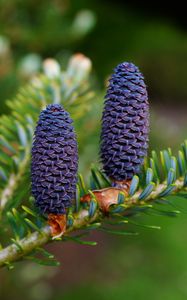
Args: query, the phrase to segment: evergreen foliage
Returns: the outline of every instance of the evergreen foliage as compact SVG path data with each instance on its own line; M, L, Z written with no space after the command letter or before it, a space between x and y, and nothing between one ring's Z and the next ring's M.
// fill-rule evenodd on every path
M43 247L46 243L53 242L50 229L45 218L38 214L33 205L33 199L30 195L30 178L29 169L33 134L40 111L50 104L62 104L71 115L73 119L78 119L87 112L94 93L90 87L89 75L91 67L91 63L89 59L80 54L72 57L65 71L61 71L57 62L52 60L48 61L45 70L45 74L37 77L25 88L21 88L16 98L7 102L10 109L10 114L0 117L0 159L1 163L0 172L1 179L0 184L0 229L1 235L0 266L6 266L11 270L14 266L14 262L21 259L30 260L43 265L59 265L53 255L47 252ZM139 223L133 221L133 214L151 213L172 217L179 215L179 210L173 209L172 202L175 194L182 198L186 198L187 176L187 141L185 141L180 148L177 155L173 155L171 149L164 150L158 155L154 150L145 162L139 175L133 177L128 195L119 192L117 204L111 206L107 218L98 207L96 197L91 190L109 187L113 184L97 166L92 166L90 170L90 185L85 183L84 176L79 175L76 198L74 204L69 210L67 216L67 230L65 235L57 239L61 242L72 241L88 245L96 245L93 241L84 240L84 236L91 230L101 230L111 234L130 235L136 235L138 231L128 232L127 223L132 223L137 230L138 226L150 228L159 228L155 226ZM86 194L90 194L92 200L86 204L81 203L80 198Z

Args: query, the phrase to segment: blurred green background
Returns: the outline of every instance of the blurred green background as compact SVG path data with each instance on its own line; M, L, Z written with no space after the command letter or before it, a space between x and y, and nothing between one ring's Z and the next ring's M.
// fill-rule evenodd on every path
M135 5L136 1L132 4L128 1L80 0L26 0L0 0L0 113L8 113L5 103L6 99L13 97L20 86L26 83L35 74L41 71L43 59L54 56L64 67L72 53L81 52L90 57L93 63L93 72L92 79L94 88L98 90L98 94L89 113L81 121L81 126L86 126L87 135L81 136L80 155L80 169L87 175L90 163L98 160L99 124L101 113L104 91L107 79L115 65L123 61L131 61L138 65L144 74L148 89L151 108L151 122L150 149L158 150L170 146L176 151L180 143L186 137L187 109L187 28L175 11L171 14L166 15L155 7L154 12L143 3ZM146 216L142 218L142 222L149 224L162 225L162 231L141 230L137 228L141 235L134 237L115 237L95 232L89 237L99 242L97 247L77 245L72 243L51 245L47 247L61 260L61 268L44 267L27 263L19 263L13 271L1 270L0 275L0 300L27 298L28 300L95 299L151 299L162 299L167 298L173 300L187 299L187 237L186 233L187 223L187 203L175 198L175 205L183 206L183 212L179 218L170 218L154 216Z

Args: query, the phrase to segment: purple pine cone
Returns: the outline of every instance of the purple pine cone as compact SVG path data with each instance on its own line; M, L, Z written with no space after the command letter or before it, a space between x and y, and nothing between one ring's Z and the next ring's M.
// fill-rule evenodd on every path
M32 149L31 177L32 181L32 193L35 198L35 203L42 214L66 214L66 208L72 206L72 201L75 197L78 165L78 154L76 137L70 116L60 105L52 104L46 107L40 114L38 123L35 130L35 134Z
M149 110L148 97L143 75L142 75L137 67L132 63L125 62L120 64L115 68L114 73L111 77L105 98L104 110L102 117L101 146L100 153L101 159L105 173L114 181L132 180L133 175L138 173L147 153L148 144L149 122Z

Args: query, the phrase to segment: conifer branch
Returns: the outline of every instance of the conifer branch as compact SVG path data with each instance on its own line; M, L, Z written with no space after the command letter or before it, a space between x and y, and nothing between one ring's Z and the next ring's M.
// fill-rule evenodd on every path
M18 172L15 174L16 173L11 173L7 183L3 191L2 191L0 203L0 217L7 204L12 197L13 197L14 193L23 177L25 173L25 171L29 163L30 159L30 152L29 154L27 150L26 153L25 157L21 163L20 163Z
M91 61L83 55L77 54L72 57L65 72L61 71L60 67L56 61L52 59L44 60L44 67L45 75L36 76L25 88L21 88L17 96L11 101L6 102L12 112L8 115L4 115L0 117L0 168L0 217L7 208L15 206L14 198L17 191L19 195L25 190L27 196L30 183L25 175L28 173L30 160L31 147L36 120L41 109L51 103L60 103L64 102L64 106L71 112L75 120L81 117L84 112L88 110L88 102L93 98L93 93L90 89L90 84L88 80L91 68ZM22 200L23 194L16 201L16 207ZM76 109L80 104L81 110Z
M50 226L46 226L42 228L40 232L36 231L26 237L18 242L17 244L14 243L0 251L0 266L4 266L20 259L25 255L31 252L38 247L39 247L45 244L49 241L50 237Z
M34 250L52 241L51 236L51 231L49 226L45 225L38 231L33 232L22 239L15 242L15 241L9 246L0 251L0 267L7 266L14 262L24 258L28 255ZM117 215L125 216L129 219L128 215L131 209L141 207L146 207L147 203L154 204L154 200L159 198L162 192L166 189L167 185L166 183L162 184L158 184L154 191L151 192L148 197L140 202L139 197L142 192L142 190L137 191L133 196L130 196L125 199L124 203L119 206L124 207L124 210L120 213L111 212L109 216ZM89 209L82 209L78 212L74 213L71 217L73 219L73 223L67 230L65 234L65 238L69 236L69 234L81 229L89 228L89 225L94 224L102 221L106 216L97 208L94 213L90 218ZM184 186L184 178L181 178L175 181L175 188L172 193L173 194L178 192L187 190ZM94 225L92 229L96 229ZM147 208L151 208L151 204L150 206ZM63 242L64 237L62 237Z
M14 243L0 251L0 267L2 267L12 263L23 258L25 256L30 253L34 250L46 244L51 241L51 231L49 226L47 225L46 225L39 230L41 231L36 231L15 243ZM67 228L66 234L77 230L87 226L92 223L99 220L99 219L101 215L99 211L100 210L97 210L92 218L89 218L89 214L88 210L85 210L85 209L80 211L74 215L74 224L68 230Z
M27 175L29 168L32 139L36 121L41 110L48 104L63 104L74 120L79 119L89 108L88 102L93 98L94 93L90 90L90 86L88 78L91 66L90 60L79 53L71 58L66 71L61 71L57 62L53 60L46 60L44 66L45 76L36 77L26 88L21 90L14 100L7 103L12 111L9 115L0 117L0 163L0 213L1 219L0 226L1 236L10 241L8 246L0 245L0 266L6 266L11 269L14 262L24 259L30 259L41 264L53 265L57 263L42 246L53 241L51 229L47 223L45 218L41 217L31 203L27 201L29 207L21 206L22 201L28 200L28 192L30 188L30 182ZM165 216L174 216L178 215L178 210L168 210L168 205L173 205L167 197L177 194L182 198L187 198L187 141L185 141L175 157L170 149L162 151L159 156L153 150L151 157L146 159L139 176L126 173L126 179L130 179L128 193L124 193L120 187L116 198L111 200L107 218L106 213L98 203L97 192L115 189L112 181L94 165L91 169L90 185L86 185L81 175L79 177L75 202L67 211L67 228L65 234L59 239L63 241L72 240L84 244L96 244L86 241L82 241L79 235L75 235L76 230L83 230L87 232L91 229L99 229L123 235L130 234L124 227L122 231L112 230L103 224L110 216L113 225L130 223L133 215L151 210ZM116 155L120 156L123 146L117 145L120 150L117 154L115 148L112 156L116 163L115 174L115 184L120 182L122 178L123 165L119 169L118 159L115 161ZM89 195L90 202L83 204L82 199ZM38 252L48 258L40 259L36 256ZM145 134L144 139L147 144L147 130L141 129ZM102 150L110 158L109 148ZM108 158L104 157L105 165L107 171ZM136 158L136 163L144 163L141 156L141 161ZM112 164L108 174L111 179L110 172L114 170ZM164 210L157 208L157 205L164 205ZM124 119L122 114L120 117L122 124ZM117 100L122 101L117 93ZM143 156L138 151L136 155ZM147 120L147 111L144 118ZM135 161L131 157L133 165ZM109 127L105 125L104 130ZM133 102L136 110L136 103ZM153 226L143 225L152 228Z

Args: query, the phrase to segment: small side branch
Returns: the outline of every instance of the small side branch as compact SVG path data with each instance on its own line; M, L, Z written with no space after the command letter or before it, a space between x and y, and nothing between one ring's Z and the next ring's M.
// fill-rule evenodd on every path
M3 211L13 196L15 191L17 188L27 168L30 156L28 152L27 154L28 151L26 151L25 157L23 161L20 163L19 170L17 174L12 173L10 176L6 186L3 191L1 195L0 206L0 218Z
M40 233L38 232L34 232L18 242L18 244L13 244L7 247L0 251L0 266L3 266L14 261L16 261L20 259L24 256L29 253L33 250L45 244L49 241L51 233L50 230L50 226L46 226L42 228Z
M40 230L40 232L34 232L19 241L18 244L13 244L7 247L0 251L0 267L2 267L9 263L11 263L17 261L21 259L26 255L33 251L33 250L46 244L51 241L51 231L50 227L47 225ZM97 210L92 218L89 218L89 214L87 210L81 210L81 211L77 213L74 215L75 219L73 226L72 226L65 232L71 232L79 229L99 219L101 213Z

